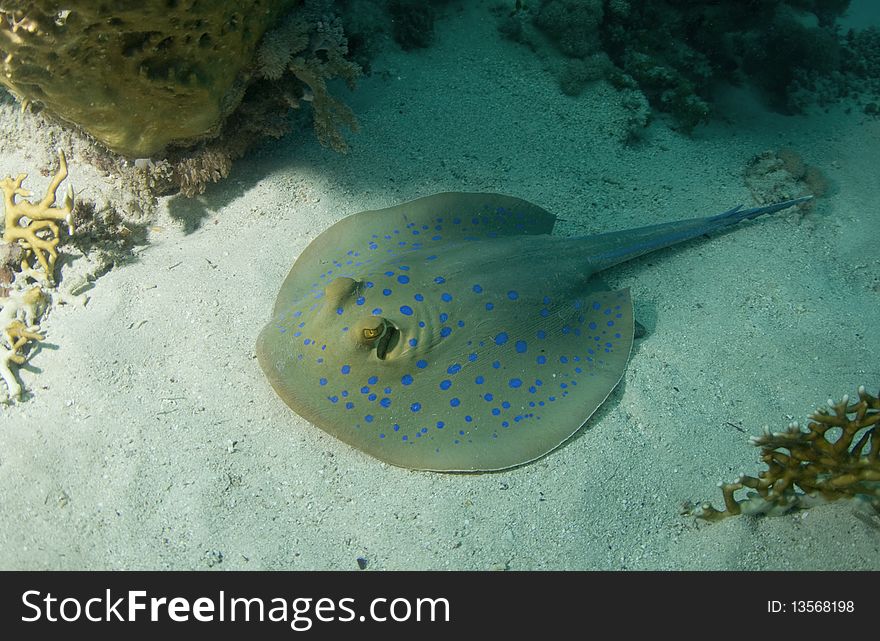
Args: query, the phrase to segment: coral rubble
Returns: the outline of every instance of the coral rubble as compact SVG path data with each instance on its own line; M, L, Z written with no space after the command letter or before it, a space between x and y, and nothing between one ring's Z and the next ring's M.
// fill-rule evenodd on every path
M805 430L794 422L784 432L766 432L751 439L752 443L761 449L761 460L768 467L755 477L742 474L733 482L720 484L726 509L717 511L709 502L696 506L685 504L683 513L713 522L738 514L774 515L842 498L863 497L869 500L876 510L880 509L880 400L860 386L857 401L852 403L847 395L838 402L829 400L826 407L819 408L810 417ZM744 499L738 501L734 494L742 489L751 490Z

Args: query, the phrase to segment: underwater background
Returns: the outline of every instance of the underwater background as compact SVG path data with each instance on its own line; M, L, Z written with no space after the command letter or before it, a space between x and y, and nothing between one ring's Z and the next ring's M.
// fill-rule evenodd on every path
M54 297L25 365L14 371L26 392L0 407L0 568L7 569L879 569L880 519L868 501L846 499L777 516L737 516L711 523L681 513L705 500L724 508L718 484L765 469L748 437L784 429L832 399L880 388L880 260L876 245L880 203L880 6L867 0L748 3L501 1L373 2L304 3L344 24L348 50L327 75L327 122L316 117L321 90L294 88L296 109L281 138L264 140L239 121L236 127L258 141L241 156L213 146L195 160L152 152L112 164L90 139L4 95L0 103L0 177L29 172L26 187L41 197L64 148L77 200L117 216L87 219L87 234L60 241L58 281L65 296ZM271 389L256 360L255 342L291 264L318 234L347 215L446 191L492 191L525 199L559 216L554 234L567 237L643 226L813 194L809 208L785 211L621 265L602 275L611 289L631 288L637 322L644 326L619 385L580 430L562 446L529 465L482 475L417 472L387 465L325 433L290 410ZM264 80L276 77L264 55Z

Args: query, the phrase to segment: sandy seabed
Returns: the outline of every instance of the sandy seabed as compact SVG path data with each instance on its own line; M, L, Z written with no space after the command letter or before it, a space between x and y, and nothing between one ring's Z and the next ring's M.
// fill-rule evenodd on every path
M719 101L720 117L688 138L656 121L638 146L620 142L627 115L615 90L599 82L577 99L564 96L530 51L499 38L483 2L444 20L434 47L413 53L387 52L348 101L362 125L346 156L322 148L308 136L275 141L238 163L230 177L197 200L164 199L148 247L95 282L86 305L54 308L44 326L48 339L21 375L30 397L0 409L0 569L357 569L360 556L374 569L880 569L880 534L848 500L775 518L737 517L710 526L678 514L685 500L721 499L715 483L762 468L747 436L803 418L828 398L880 386L880 254L878 250L880 122L844 106L795 118L769 112L746 91L731 91ZM496 474L458 475L416 472L388 466L338 441L290 411L270 388L255 359L254 341L294 260L318 233L344 216L441 191L496 191L525 198L561 216L555 233L575 236L709 214L753 201L742 174L756 153L791 146L830 179L833 188L808 214L786 212L618 267L604 275L609 285L632 288L637 318L649 331L636 345L621 385L573 439L538 462ZM52 153L6 139L0 152L0 175L30 171L28 186L38 194L48 181L37 170ZM71 156L71 180L81 198L112 197L110 182Z

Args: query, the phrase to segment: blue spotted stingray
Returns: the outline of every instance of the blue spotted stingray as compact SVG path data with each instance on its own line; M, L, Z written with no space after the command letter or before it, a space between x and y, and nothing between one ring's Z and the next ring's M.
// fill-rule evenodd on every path
M292 409L327 432L381 460L401 467L443 471L490 471L519 465L543 456L573 435L605 400L621 378L630 354L635 328L630 290L607 291L590 277L598 272L646 253L731 226L743 220L785 209L806 198L750 209L736 208L718 215L570 239L550 236L556 217L532 203L500 194L442 193L384 209L353 214L321 233L299 256L279 291L272 318L258 337L258 360L275 390Z

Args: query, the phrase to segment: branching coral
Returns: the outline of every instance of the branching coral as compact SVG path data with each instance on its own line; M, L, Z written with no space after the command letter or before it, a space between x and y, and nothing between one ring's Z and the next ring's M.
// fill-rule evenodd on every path
M29 342L43 340L43 335L39 333L36 323L45 300L42 290L35 286L27 290L11 292L8 297L0 298L0 325L3 329L2 344L0 344L0 375L7 387L9 398L16 399L21 396L22 388L11 368L12 365L22 366L28 357L22 352Z
M57 256L56 248L60 239L58 222L66 222L69 234L73 233L72 215L73 211L73 190L69 188L62 203L58 205L56 193L59 186L67 177L67 164L63 151L58 150L59 168L52 180L43 198L38 202L34 203L28 200L19 200L19 197L26 199L32 195L29 191L22 188L23 181L27 178L27 174L20 174L14 179L7 177L0 181L0 190L4 192L5 220L3 240L10 243L17 243L26 251L22 260L22 270L38 279L51 283L54 279L54 267ZM31 257L35 258L44 271L41 279L31 263Z
M726 510L717 510L708 502L696 507L686 504L683 512L708 521L715 521L741 513L773 515L842 498L864 496L880 511L880 397L869 394L862 385L858 391L859 400L851 404L847 395L838 402L828 401L828 407L819 408L811 416L805 430L793 422L785 432L767 432L750 440L761 449L761 459L768 467L756 477L742 475L733 482L720 484ZM744 500L737 500L734 494L741 489L752 490Z
M14 179L8 176L0 181L0 190L4 192L5 222L2 240L21 251L5 253L7 270L10 257L14 255L20 264L13 282L6 282L6 296L0 298L0 376L6 384L10 399L21 397L22 388L12 370L12 365L20 366L26 362L25 350L30 342L44 340L37 324L45 307L46 297L41 285L53 285L60 231L59 222L66 223L69 233L73 233L73 191L69 188L60 205L57 196L58 187L67 177L67 164L63 152L59 150L59 168L51 180L44 197L38 203L27 200L32 194L21 186L28 174L20 174ZM28 280L37 281L40 285L26 286Z
M347 59L347 43L340 20L333 16L318 14L324 7L322 2L311 2L303 9L292 13L275 29L267 33L257 52L258 71L264 78L278 81L289 71L301 84L297 94L286 95L290 106L298 106L300 101L312 102L315 132L320 143L341 152L347 151L347 144L339 129L344 126L356 132L358 123L350 108L330 94L325 82L334 78L343 78L351 89L362 72L357 64Z

